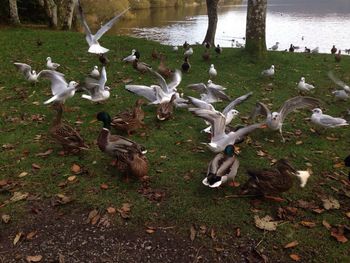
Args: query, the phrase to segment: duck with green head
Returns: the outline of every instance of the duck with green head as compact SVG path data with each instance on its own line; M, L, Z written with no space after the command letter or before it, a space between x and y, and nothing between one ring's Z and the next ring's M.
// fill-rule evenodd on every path
M114 135L110 135L111 122L112 120L109 114L105 112L101 112L97 114L97 119L103 122L103 127L98 137L97 142L99 149L117 160L116 166L119 170L127 175L135 176L141 178L147 175L148 171L148 163L147 159L144 154L148 151L141 145L126 138L122 136Z
M235 150L233 145L227 145L223 152L217 154L210 162L208 168L206 178L201 182L206 186L213 188L218 187L226 183L233 182L237 174L239 166L239 161L236 154L235 155Z

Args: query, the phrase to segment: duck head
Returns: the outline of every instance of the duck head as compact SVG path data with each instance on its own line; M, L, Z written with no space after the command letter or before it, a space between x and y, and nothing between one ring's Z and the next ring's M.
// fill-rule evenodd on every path
M234 145L230 145L232 144L228 145L227 145L224 150L224 154L230 157L233 157L235 154L235 150Z
M99 112L97 115L97 120L102 121L103 123L103 128L105 128L109 130L111 126L111 124L110 126L112 120L110 116L107 112Z
M292 173L292 174L296 174L297 172L297 170L293 168L291 164L290 165L289 161L283 158L279 160L276 163L277 169L280 170L286 170Z
M135 107L140 107L145 104L145 101L142 99L137 99L135 103Z

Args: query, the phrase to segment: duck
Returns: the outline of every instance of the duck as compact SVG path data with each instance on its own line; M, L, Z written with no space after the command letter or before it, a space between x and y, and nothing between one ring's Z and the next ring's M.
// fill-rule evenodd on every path
M311 173L307 171L298 171L292 167L289 161L283 158L277 161L274 168L268 169L259 170L253 169L248 169L247 173L249 177L248 181L243 185L241 190L241 194L246 194L261 195L265 196L274 195L286 192L292 188L295 177L299 178L300 182L300 187L304 188Z
M209 49L205 49L205 50L202 56L203 60L206 61L210 60L210 56Z
M107 56L105 55L107 54L100 54L98 55L100 63L104 66L106 66L109 62L109 60Z
M305 45L304 53L311 53L311 49L306 47Z
M174 101L175 101L177 97L175 92L171 97L170 101L163 102L158 105L157 107L156 116L158 120L163 121L167 120L171 118L173 114L174 105Z
M111 135L110 131L112 118L110 116L107 112L99 112L97 115L97 120L103 122L103 127L100 132L97 140L97 144L100 150L115 159L115 167L128 177L133 176L141 179L148 175L148 161L145 155L147 151L143 146L122 136L116 135Z
M216 48L215 46L215 51L218 55L222 54L222 46L221 48L219 44L217 44Z
M207 186L211 188L215 188L227 183L233 182L237 174L239 166L239 161L235 152L234 145L229 144L225 147L224 151L217 154L210 162L208 166L206 177L202 182L205 186Z
M341 50L339 50L337 55L336 53L334 57L335 59L335 61L339 63L341 60Z
M112 118L111 125L114 128L118 130L126 131L129 136L132 132L144 126L144 116L145 116L144 112L141 107L145 102L141 99L137 99L135 103L134 107L132 111L125 111L118 114Z
M46 61L47 59L47 61L46 65L48 69L52 70L56 70L59 66L60 68L60 64L52 62L52 61L51 57L47 57Z
M211 64L211 65L208 72L209 74L209 79L212 79L216 77L217 75L217 71L214 66L214 64Z
M158 67L158 70L157 70L159 74L160 74L165 78L170 78L168 77L172 76L173 72L171 69L166 66L165 61L165 57L166 59L165 55L161 54L160 55L160 63Z
M137 70L138 71L143 74L147 72L151 69L151 66L145 63L140 61L136 58L133 62L133 68Z
M192 47L190 47L184 52L184 56L185 58L188 57L192 56L194 52Z
M333 47L331 49L331 54L335 54L337 51L337 49L334 44Z
M157 48L153 48L151 55L153 59L159 59L160 57L160 53L155 49Z
M183 47L186 51L188 49L190 45L189 44L186 40L183 45Z
M189 58L187 57L184 58L184 62L181 67L181 68L184 73L188 73L190 70L191 66L189 62Z
M294 52L295 50L295 49L293 45L294 44L290 44L289 52Z
M61 144L64 150L71 153L78 153L82 150L86 150L90 148L84 141L84 140L77 130L67 124L62 122L63 108L63 103L53 103L53 107L57 112L57 113L49 130L49 133L56 143Z

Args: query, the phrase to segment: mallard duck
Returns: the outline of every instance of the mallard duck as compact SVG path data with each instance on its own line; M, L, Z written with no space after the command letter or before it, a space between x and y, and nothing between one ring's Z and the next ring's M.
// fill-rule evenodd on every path
M206 49L210 49L211 48L211 44L208 42L204 42L203 45L204 45Z
M176 98L176 94L174 93L171 98L170 101L166 102L164 102L158 105L157 110L157 111L156 115L158 120L162 121L167 120L172 116L173 112L174 104L173 106L174 101Z
M186 57L184 58L184 62L181 67L183 72L188 73L191 67L190 62L189 64L189 59L190 58Z
M236 177L239 166L239 161L235 153L233 145L227 145L223 152L217 154L210 162L208 168L206 178L201 182L206 186L213 188L218 187L223 184L234 181L235 177Z
M339 50L337 55L336 53L334 57L336 62L340 62L341 60L341 50Z
M143 74L147 72L151 67L151 66L143 62L141 62L136 58L133 62L133 68L137 70L138 71Z
M294 48L293 44L290 44L289 52L294 52L295 50L295 46Z
M144 126L144 112L141 107L144 103L143 99L138 99L135 103L135 105L132 111L125 111L118 114L114 117L113 117L111 122L111 126L118 130L126 131L129 135L134 131Z
M222 49L218 43L215 49L215 52L219 55L222 53Z
M83 138L80 136L79 132L69 125L62 122L63 104L59 103L54 103L53 107L57 112L56 116L49 131L50 136L58 143L62 145L63 149L68 152L77 153L81 150L85 150L89 148L85 143Z
M155 49L157 48L153 48L151 55L153 59L159 59L160 57L160 53Z
M334 44L331 50L331 54L335 54L337 52L337 48L335 46Z
M165 78L169 78L173 73L171 69L166 66L165 61L165 57L162 53L160 56L160 63L158 67L158 73L159 73Z
M186 51L188 49L190 45L189 44L186 40L183 45L183 47Z
M111 122L112 120L109 114L105 112L100 112L96 115L98 120L103 122L103 127L98 137L97 142L99 149L103 152L116 159L116 167L123 173L140 178L147 176L148 170L148 163L147 159L144 154L147 152L143 146L126 138L122 136L115 135L111 135L110 132Z
M243 186L241 192L243 194L266 195L270 195L279 194L288 191L293 185L293 176L298 177L301 182L300 187L304 187L310 175L309 171L296 171L286 159L280 159L275 163L276 168L267 169L259 170L253 170L249 169L247 172L250 177L247 182Z
M205 49L205 51L202 56L203 60L206 61L210 60L210 53L208 49Z

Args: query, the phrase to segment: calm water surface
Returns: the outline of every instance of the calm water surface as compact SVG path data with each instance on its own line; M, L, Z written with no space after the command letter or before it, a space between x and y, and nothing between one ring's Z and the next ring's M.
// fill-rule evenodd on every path
M321 52L329 52L333 44L342 49L346 49L350 48L350 0L269 0L267 20L267 46L270 47L276 42L280 42L280 50L288 48L291 43L298 46L302 47L302 51L305 46L312 48L319 46ZM192 43L201 42L205 35L207 27L207 19L205 6L199 6L195 7L173 8L167 8L133 11L137 19L130 21L123 21L114 29L114 33L122 33L154 40L158 41L164 44L175 45L180 45L186 40ZM237 1L237 4L226 4L220 6L219 13L219 19L216 37L216 42L223 46L230 47L232 43L233 38L242 43L244 43L246 17L246 0L244 1Z

